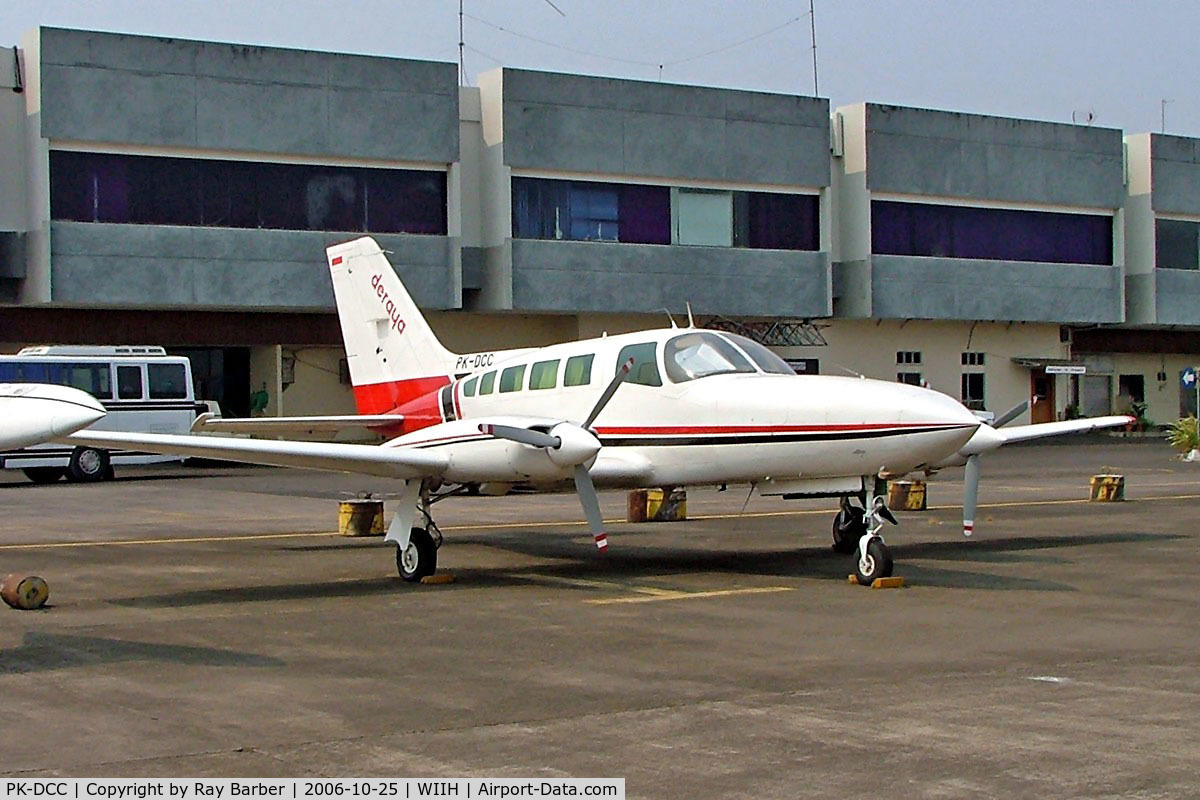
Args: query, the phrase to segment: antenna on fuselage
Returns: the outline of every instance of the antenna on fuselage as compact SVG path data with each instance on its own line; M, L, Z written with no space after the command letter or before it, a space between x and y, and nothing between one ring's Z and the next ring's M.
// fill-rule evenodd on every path
M669 309L665 307L661 308L667 315L672 329L677 329L678 327Z
M690 306L690 301L686 301L686 305L688 316L688 328L696 328L695 324L691 304Z

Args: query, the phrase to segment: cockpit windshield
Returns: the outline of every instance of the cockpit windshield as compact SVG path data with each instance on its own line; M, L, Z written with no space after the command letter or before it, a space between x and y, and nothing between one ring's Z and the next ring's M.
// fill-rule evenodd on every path
M795 375L795 371L780 357L763 345L743 336L726 332L725 336L731 340L746 353L758 366L764 372L771 374Z
M676 384L712 375L731 373L755 373L755 368L745 356L718 335L710 332L698 331L680 335L668 340L664 349L664 363L668 377Z

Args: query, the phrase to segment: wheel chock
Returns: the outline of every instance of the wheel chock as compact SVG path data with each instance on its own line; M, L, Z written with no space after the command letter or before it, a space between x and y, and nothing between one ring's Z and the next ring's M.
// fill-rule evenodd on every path
M893 577L879 578L875 579L869 587L875 589L902 588L905 584L905 578L894 576ZM861 585L859 580L856 574L850 574L847 582L851 585Z
M873 581L871 585L871 589L878 589L901 588L905 585L905 580L903 577L893 576L892 577L878 578Z
M450 573L436 573L438 574L424 576L420 579L420 583L426 585L434 585L449 584L455 582L455 576Z

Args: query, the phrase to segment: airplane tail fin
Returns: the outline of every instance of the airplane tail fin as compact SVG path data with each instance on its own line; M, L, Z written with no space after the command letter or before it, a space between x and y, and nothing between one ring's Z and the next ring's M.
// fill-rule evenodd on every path
M385 413L449 383L457 356L442 345L407 291L378 244L370 236L327 248L327 257L358 411L362 414Z

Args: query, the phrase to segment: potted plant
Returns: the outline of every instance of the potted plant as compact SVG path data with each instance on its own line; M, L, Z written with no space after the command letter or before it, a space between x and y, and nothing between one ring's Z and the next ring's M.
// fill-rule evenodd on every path
M1200 433L1197 426L1197 417L1189 416L1178 420L1171 425L1168 430L1168 441L1174 448L1180 452L1185 460L1192 461L1200 460Z

